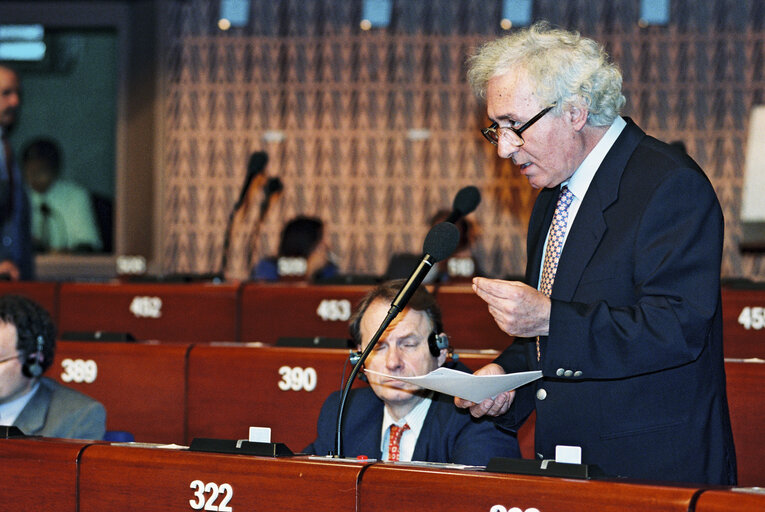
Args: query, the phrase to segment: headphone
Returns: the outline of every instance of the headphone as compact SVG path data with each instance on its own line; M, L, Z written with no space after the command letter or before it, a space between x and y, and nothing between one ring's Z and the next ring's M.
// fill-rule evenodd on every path
M25 361L22 366L22 374L29 378L35 379L40 377L44 373L44 368L42 364L44 361L44 355L43 350L45 343L44 337L42 335L38 335L36 339L36 351L28 354Z
M443 349L449 349L449 340L447 335L443 333L438 334L433 330L428 337L428 346L430 354L434 357L438 357ZM362 351L351 351L349 358L349 362L353 365L357 364L362 355Z

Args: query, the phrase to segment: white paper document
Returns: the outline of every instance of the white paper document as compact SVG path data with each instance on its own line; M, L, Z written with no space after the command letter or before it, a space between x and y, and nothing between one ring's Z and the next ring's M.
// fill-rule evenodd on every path
M475 375L447 368L440 367L426 375L414 377L406 377L392 376L366 369L365 372L409 383L428 389L465 399L477 403L487 398L494 397L502 392L512 390L542 377L542 371L531 371L500 375Z

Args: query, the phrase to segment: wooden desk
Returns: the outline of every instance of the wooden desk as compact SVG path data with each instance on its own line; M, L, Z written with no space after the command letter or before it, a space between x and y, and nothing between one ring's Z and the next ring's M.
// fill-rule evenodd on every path
M237 325L238 285L197 283L183 284L125 284L115 283L103 284L63 283L60 290L59 332L99 331L126 332L141 340L184 341L233 341L237 339Z
M765 492L743 489L734 489L730 490L708 490L703 492L699 498L694 509L697 512L719 512L742 511L749 512L765 510Z
M727 288L723 287L722 291L724 352L726 358L750 358L757 357L765 359L765 289L749 289Z
M470 286L441 286L436 293L437 300L442 311L445 332L449 335L451 344L457 349L490 349L503 350L512 343L513 338L501 331L488 311L486 303L475 294Z
M58 342L54 364L48 372L49 376L68 386L99 400L107 410L107 430L125 430L131 432L137 441L171 443L182 443L185 438L184 428L185 422L186 357L191 345L180 343L138 343L76 342Z
M298 452L316 439L316 424L321 406L330 393L340 389L341 374L348 351L340 349L315 349L239 346L200 345L194 346L190 352L187 395L188 410L187 423L187 437L189 441L196 437L205 437L231 439L247 439L249 426L271 427L273 441L285 443L294 452ZM356 379L357 385L365 385ZM345 374L351 370L349 364Z
M77 511L77 463L79 454L84 447L90 445L90 441L37 438L0 439L0 464L3 468L2 475L2 498L0 502L0 509L5 510L48 512Z
M765 486L765 443L762 436L765 431L765 363L726 360L725 366L727 387L727 394L737 458L739 486Z
M0 295L9 294L14 294L23 296L33 300L40 304L51 316L56 323L58 319L58 303L59 283L53 282L25 281L10 282L8 281L0 281Z
M343 286L322 286L299 284L262 284L250 283L243 286L241 297L241 319L240 336L242 341L258 341L274 345L279 337L318 337L349 338L348 321L355 305L372 287L347 285Z
M223 455L164 449L93 445L84 450L80 464L80 512L133 512L139 510L186 511L191 510L250 511L315 510L352 511L356 508L357 477L363 465L357 464L316 461L304 459L276 459L237 455Z
M565 479L468 471L427 469L390 464L373 465L364 473L361 488L360 512L390 511L405 512L420 512L424 510L493 512L524 511L609 512L638 511L655 512L687 512L696 488L604 481ZM395 498L395 507L390 501Z

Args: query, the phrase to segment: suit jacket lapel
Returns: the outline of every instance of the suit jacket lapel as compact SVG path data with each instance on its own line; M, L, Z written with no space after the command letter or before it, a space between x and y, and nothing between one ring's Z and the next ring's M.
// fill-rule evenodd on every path
M430 406L419 435L416 442L412 457L412 460L419 461L424 461L431 460L430 443L430 439L440 440L443 435L444 429L440 424L439 417L436 413L437 401L438 394L436 392L432 397ZM433 458L437 458L438 454L434 454Z
M607 228L603 212L617 199L621 177L629 159L640 141L646 134L629 119L628 123L604 159L597 171L581 204L564 246L553 286L552 297L564 301L572 300L582 274L599 244Z
M30 435L38 433L44 426L51 398L51 390L41 382L38 389L16 419L14 425L20 428L25 434Z
M381 433L383 417L383 410L384 404L370 390L371 399L369 401L373 406L365 413L360 415L358 446L357 453L367 454L371 458L375 458L380 459L382 455L380 447L381 445Z

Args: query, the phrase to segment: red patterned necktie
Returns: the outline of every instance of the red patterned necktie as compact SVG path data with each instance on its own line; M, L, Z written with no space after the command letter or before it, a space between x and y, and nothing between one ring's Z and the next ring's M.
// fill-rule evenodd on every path
M553 218L546 248L541 278L539 286L539 291L550 297L566 233L568 221L568 209L573 200L574 196L567 186L561 188ZM540 346L537 338L536 347L538 361L541 357Z
M399 461L400 451L400 441L404 431L411 429L408 424L406 424L400 427L394 424L390 428L390 432L388 448L388 461Z

